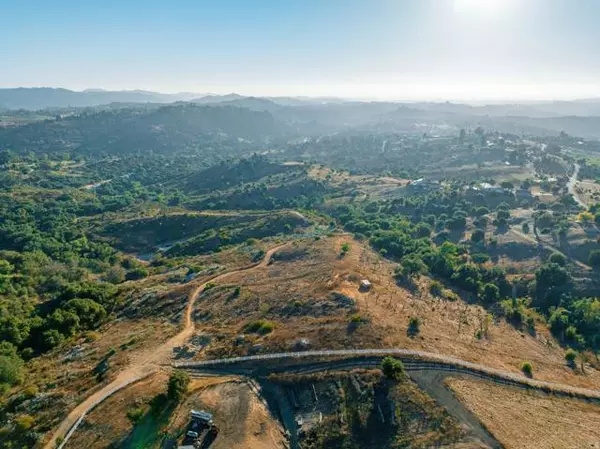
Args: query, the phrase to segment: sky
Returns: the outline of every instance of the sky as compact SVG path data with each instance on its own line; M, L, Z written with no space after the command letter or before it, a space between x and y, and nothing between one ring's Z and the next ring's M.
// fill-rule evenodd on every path
M562 99L600 97L600 0L168 0L0 0L0 62L0 87L47 86L73 89L102 88L110 90L143 89L163 92L238 93L249 95L333 96L364 99L425 100L449 100Z

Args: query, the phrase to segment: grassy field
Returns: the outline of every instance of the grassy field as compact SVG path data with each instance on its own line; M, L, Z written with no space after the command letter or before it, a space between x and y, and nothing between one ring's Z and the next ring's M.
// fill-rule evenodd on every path
M503 445L507 449L567 449L596 448L600 447L600 406L580 401L553 397L543 393L531 392L511 387L502 386L487 382L462 379L450 379L446 381L458 397L481 421L487 428Z

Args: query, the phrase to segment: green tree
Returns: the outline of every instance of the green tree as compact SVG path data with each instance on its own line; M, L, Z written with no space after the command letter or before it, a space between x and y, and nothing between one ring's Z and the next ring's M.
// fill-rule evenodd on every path
M414 255L410 255L402 258L400 266L396 268L396 273L401 274L405 277L411 278L419 274L425 273L427 271L427 267L423 261L418 256Z
M403 379L405 376L405 371L403 363L399 360L392 357L388 356L383 359L382 364L382 372L388 379L397 381Z
M550 263L542 265L537 271L536 269L535 280L534 306L547 310L553 306L558 306L564 294L569 291L572 279L570 275L565 268L555 263Z
M452 279L457 285L466 290L474 293L478 291L479 285L481 281L481 274L476 264L471 263L467 263L459 266L456 270L452 276Z
M570 348L566 351L564 358L568 365L573 367L575 364L576 359L578 355L577 351L574 350Z
M550 256L549 261L550 263L554 263L559 265L563 267L567 265L567 260L565 256L563 254L559 253L554 253Z
M415 228L414 233L417 238L429 237L430 236L432 232L432 227L428 224L420 222Z
M17 348L13 345L7 342L2 342L0 345L0 383L12 385L20 381L22 377L23 362L17 353Z
M471 241L474 243L478 243L484 240L485 238L485 233L484 231L480 229L476 229L471 235Z
M14 268L8 261L1 259L0 260L0 275L8 275L12 273L14 269Z
M65 306L64 305L65 310L69 311L75 314L79 317L79 323L83 329L93 329L99 326L103 322L107 315L105 308L96 302L90 299L75 298L67 302Z
M167 396L171 401L178 402L184 395L187 391L188 386L190 381L188 374L183 371L179 370L175 370L170 376L168 381Z
M600 267L600 250L591 250L589 254L589 264L595 268L596 268Z
M498 301L500 297L500 290L495 284L488 283L483 286L482 293L482 299L488 304L492 304Z

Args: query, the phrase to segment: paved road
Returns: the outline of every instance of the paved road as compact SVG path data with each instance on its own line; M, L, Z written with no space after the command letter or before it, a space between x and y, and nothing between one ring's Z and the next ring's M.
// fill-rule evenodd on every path
M195 302L208 283L217 282L238 273L266 267L269 263L274 253L289 244L286 243L268 250L263 260L258 263L245 268L221 274L199 285L189 296L184 315L182 330L176 335L160 346L147 351L143 354L136 356L135 361L118 375L116 379L88 397L73 409L61 423L44 447L46 449L52 449L56 448L57 437L64 437L63 441L58 447L62 449L67 443L69 438L76 429L86 414L103 401L116 392L135 382L156 372L170 361L174 349L183 345L193 334L195 330L192 315Z

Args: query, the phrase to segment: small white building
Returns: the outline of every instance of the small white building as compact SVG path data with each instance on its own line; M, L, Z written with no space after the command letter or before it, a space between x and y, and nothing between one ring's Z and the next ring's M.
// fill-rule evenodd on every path
M372 285L370 281L366 279L364 279L360 281L360 290L362 291L366 291L370 290Z

